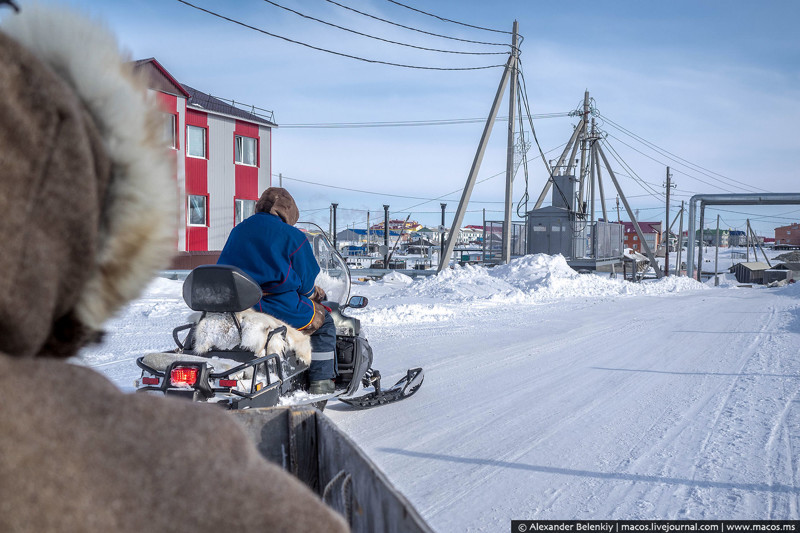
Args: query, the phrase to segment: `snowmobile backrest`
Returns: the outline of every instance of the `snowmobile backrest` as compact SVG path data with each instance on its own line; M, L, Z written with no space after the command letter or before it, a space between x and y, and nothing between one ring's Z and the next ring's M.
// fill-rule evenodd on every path
M227 265L203 265L195 268L187 277L183 286L183 299L192 310L208 312L239 312L253 307L262 297L262 290L258 283L239 268Z

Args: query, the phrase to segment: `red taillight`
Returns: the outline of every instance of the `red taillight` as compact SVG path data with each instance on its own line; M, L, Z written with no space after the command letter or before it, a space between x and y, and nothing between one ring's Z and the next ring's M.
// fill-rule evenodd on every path
M181 387L193 387L197 380L198 368L196 367L176 367L172 369L170 376L170 381L172 386Z
M224 379L220 379L219 382L220 387L236 387L238 383L237 380Z
M158 385L159 383L159 378L155 377L143 377L141 382L145 385Z

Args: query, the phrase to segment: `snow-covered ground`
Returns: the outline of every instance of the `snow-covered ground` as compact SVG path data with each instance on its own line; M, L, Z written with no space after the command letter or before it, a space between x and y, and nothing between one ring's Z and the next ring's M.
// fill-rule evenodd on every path
M395 272L381 281L354 285L353 293L370 297L368 308L352 312L362 320L375 353L375 365L389 382L401 377L407 367L424 366L427 377L419 393L404 402L357 412L331 401L325 412L368 453L436 531L506 531L512 519L723 519L800 519L800 398L800 283L778 288L740 288L728 277L719 288L678 277L633 284L601 275L578 275L558 256L535 255L492 269L468 266L416 281ZM172 346L171 330L187 313L180 295L180 282L159 279L109 325L105 344L84 350L81 363L98 369L127 391L138 374L133 359L143 352Z

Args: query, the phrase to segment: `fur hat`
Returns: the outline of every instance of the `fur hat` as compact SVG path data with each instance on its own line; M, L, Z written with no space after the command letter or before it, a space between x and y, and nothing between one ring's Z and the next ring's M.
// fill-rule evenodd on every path
M299 220L299 210L293 198L286 189L277 187L270 187L263 192L255 207L255 212L260 214L260 212L273 214L278 216L286 223L293 226Z
M121 56L113 36L103 28L67 10L27 3L20 14L4 13L0 34L0 213L0 351L15 356L71 356L119 307L137 296L158 269L167 265L175 248L177 184L159 133L160 118L153 100L148 100L144 81L135 79L130 64Z

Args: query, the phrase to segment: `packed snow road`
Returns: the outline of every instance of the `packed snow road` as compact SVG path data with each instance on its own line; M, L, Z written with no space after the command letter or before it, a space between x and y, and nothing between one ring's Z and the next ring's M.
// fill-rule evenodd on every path
M800 357L799 286L770 289L710 288L679 278L633 285L617 280L573 274L558 257L534 256L494 270L462 268L435 279L414 281L395 274L385 281L354 286L354 292L370 296L370 307L359 311L375 353L375 365L390 383L411 366L424 366L427 378L417 395L401 403L358 412L331 401L325 413L358 443L437 531L507 531L511 519L717 519L800 519L800 483L795 450L800 450ZM107 344L85 351L83 363L95 366L126 389L138 374L131 360L136 351L169 346L169 329L180 321L179 283L159 281L110 326Z

